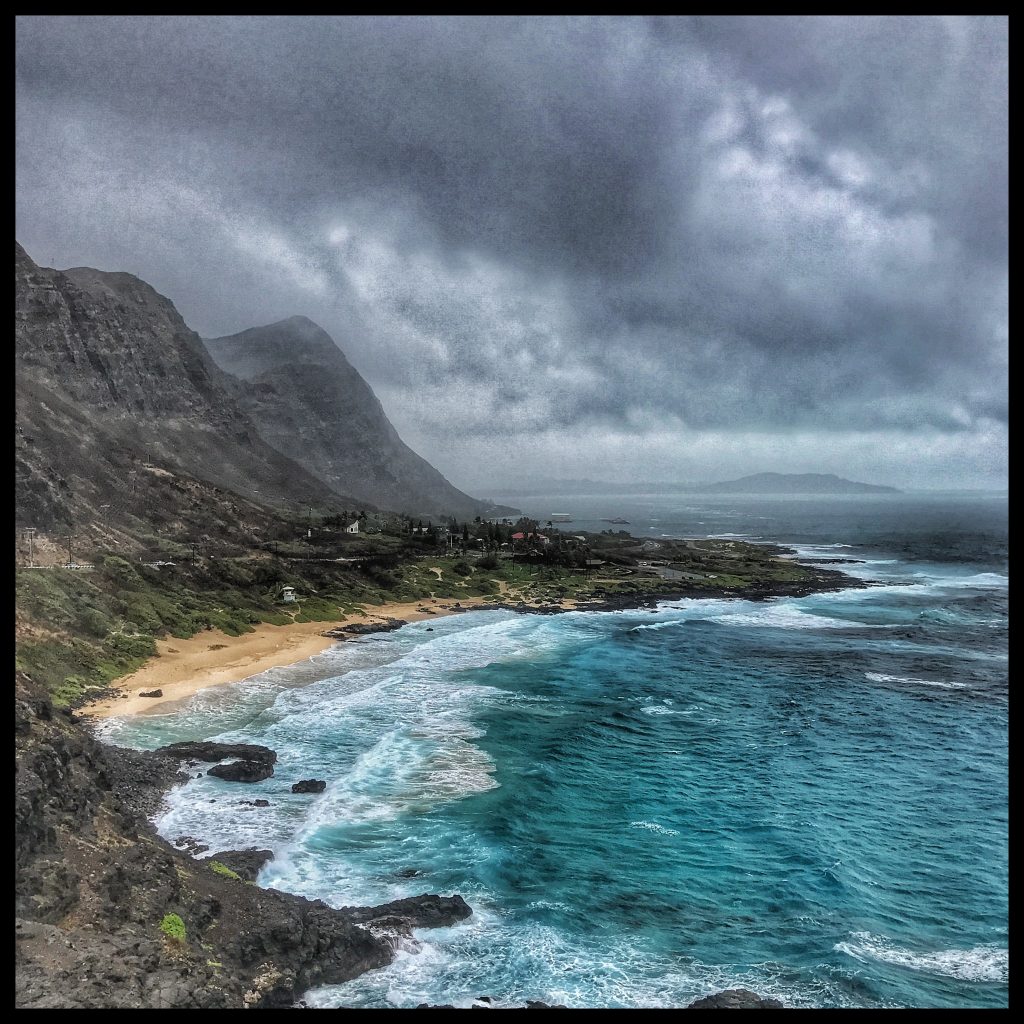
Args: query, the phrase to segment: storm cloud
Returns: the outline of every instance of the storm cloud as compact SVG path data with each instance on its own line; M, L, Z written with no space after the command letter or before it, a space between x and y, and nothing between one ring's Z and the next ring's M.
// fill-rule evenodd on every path
M38 263L133 271L172 298L194 329L213 337L301 313L323 324L375 389L403 437L461 487L482 488L536 472L628 480L713 478L763 470L834 472L899 485L1000 485L1005 473L1007 392L1007 22L1006 18L97 18L21 17L17 23L17 232Z

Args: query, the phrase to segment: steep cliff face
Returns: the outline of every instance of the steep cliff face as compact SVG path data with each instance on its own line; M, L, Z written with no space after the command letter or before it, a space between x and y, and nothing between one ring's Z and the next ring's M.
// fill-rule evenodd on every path
M230 383L209 357L199 337L188 328L170 301L133 275L78 268L63 272L38 267L16 242L15 299L17 513L21 524L49 528L106 505L113 520L138 490L132 478L147 462L173 474L178 471L266 504L336 503L338 497L321 481L267 444L230 394Z
M426 517L444 514L467 518L485 511L481 502L460 491L401 440L373 392L324 329L304 317L294 317L272 325L250 329L231 336L206 340L207 347L219 367L243 381L237 397L267 442L324 480L332 489L357 496L361 501Z

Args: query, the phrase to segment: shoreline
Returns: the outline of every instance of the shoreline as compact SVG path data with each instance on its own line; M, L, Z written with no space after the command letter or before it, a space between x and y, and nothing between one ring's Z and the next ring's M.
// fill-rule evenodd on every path
M111 717L131 716L164 709L163 705L183 700L207 688L242 681L269 669L295 664L318 654L349 638L328 633L356 627L351 636L391 629L391 622L408 623L446 616L484 604L490 598L470 597L462 600L458 609L445 599L430 599L370 606L375 610L322 621L276 625L258 623L252 631L235 637L217 630L205 630L187 639L168 638L155 641L158 653L133 673L113 681L100 695L75 709L81 717L95 723ZM142 691L162 690L160 697L139 696Z
M102 693L76 709L82 718L95 724L112 717L132 716L165 710L164 705L184 700L206 688L240 682L269 669L295 664L328 650L333 644L411 623L472 610L507 610L525 614L557 614L569 611L613 611L631 608L649 608L662 601L692 599L760 600L866 587L865 582L835 570L815 569L816 579L801 582L757 584L729 591L703 587L669 587L647 593L625 594L597 594L588 601L567 600L540 602L513 601L507 593L493 597L433 598L371 606L374 610L330 620L282 625L258 624L252 632L234 636L208 629L187 639L168 638L156 641L158 653L134 672L112 682ZM144 697L142 691L162 690L160 697Z

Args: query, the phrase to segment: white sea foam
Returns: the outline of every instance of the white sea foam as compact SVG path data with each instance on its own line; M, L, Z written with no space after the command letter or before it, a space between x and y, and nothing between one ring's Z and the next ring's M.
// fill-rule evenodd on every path
M968 684L960 682L952 681L929 680L871 672L866 672L865 676L868 680L876 682L888 682L904 684L916 684L951 689L969 688Z
M482 991L493 995L495 1007L521 1007L528 998L575 1007L678 1008L704 995L736 987L746 987L795 1007L854 1005L845 991L826 978L794 982L792 970L778 963L764 963L747 966L706 964L676 955L660 955L641 937L575 936L557 927L490 913L473 898L474 915L455 928L417 932L421 945L419 953L400 952L393 963L340 986L325 986L307 993L304 1000L314 1008L350 1007L412 1007L422 1003L443 1002L468 1009Z
M946 587L963 588L1002 589L1008 587L1008 576L997 573L985 572L966 577L952 578L941 578L941 584Z
M731 626L748 626L787 629L832 629L871 628L862 623L808 613L790 604L769 604L750 612L726 613L711 617L712 621Z
M678 830L671 829L654 822L640 821L634 821L630 823L630 827L634 828L645 829L659 834L675 836L680 834Z
M968 949L952 949L918 952L898 946L885 936L877 936L867 932L851 933L851 941L836 943L835 949L863 962L871 959L920 971L947 976L963 981L1004 983L1008 981L1008 949L994 945L983 945Z

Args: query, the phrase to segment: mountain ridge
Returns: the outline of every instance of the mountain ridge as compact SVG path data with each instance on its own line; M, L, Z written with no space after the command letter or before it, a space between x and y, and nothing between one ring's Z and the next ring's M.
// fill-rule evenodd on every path
M134 275L77 267L68 272L39 267L16 240L15 269L16 522L44 529L89 521L151 531L154 512L177 518L197 500L188 492L187 478L265 505L274 502L293 508L303 501L326 505L346 500L312 474L264 442L250 419L230 396L231 382L210 358L198 335L189 329L171 301ZM142 476L161 485L156 489L135 486Z
M235 390L236 401L248 412L266 441L333 487L380 506L422 516L456 515L465 519L487 512L486 503L457 489L443 475L402 441L370 386L349 361L334 339L321 327L304 315L217 338L203 339L208 352L221 369L242 383Z

